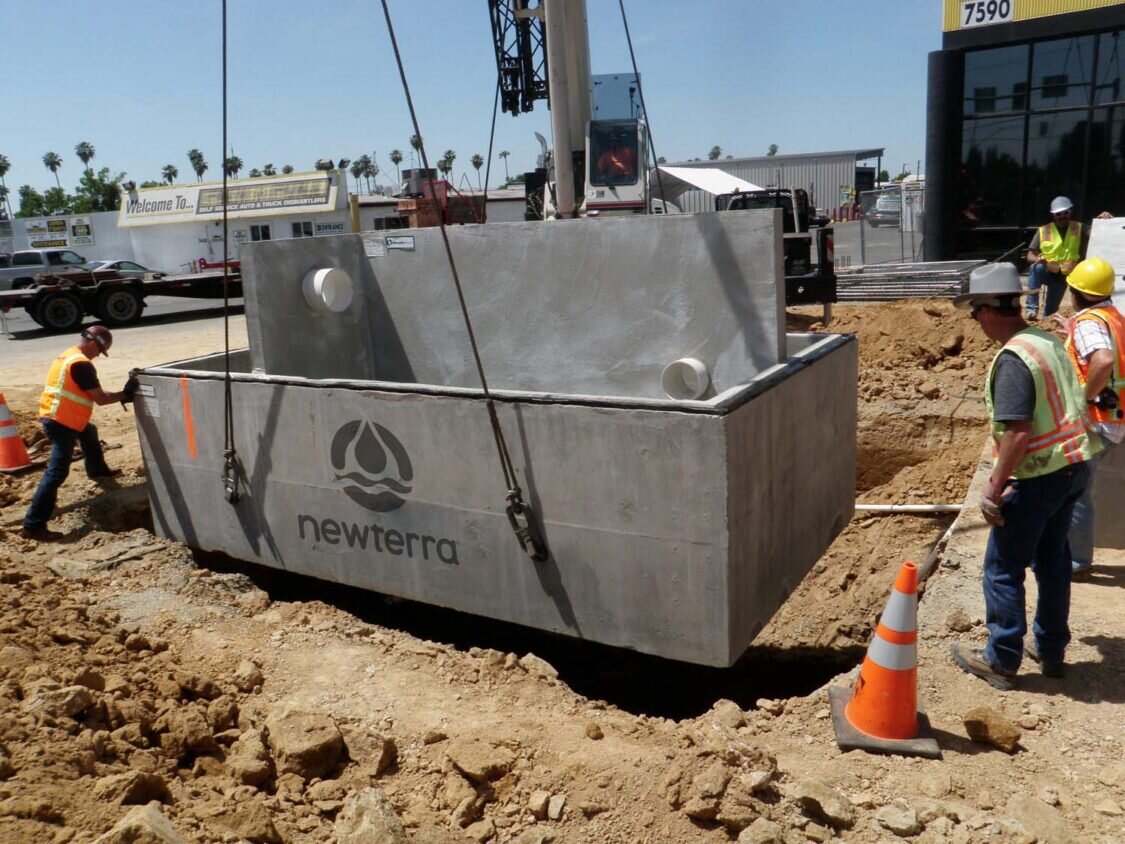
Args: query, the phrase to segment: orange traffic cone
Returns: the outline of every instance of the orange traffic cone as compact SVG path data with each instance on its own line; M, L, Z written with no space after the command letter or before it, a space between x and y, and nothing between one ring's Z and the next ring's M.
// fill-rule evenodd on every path
M7 473L15 473L39 464L32 461L21 438L15 421L7 405L2 393L0 393L0 472Z
M928 718L917 710L917 566L912 562L905 562L897 576L893 590L878 624L853 691L835 687L828 689L838 744L843 750L860 749L877 752L940 758L940 750L929 728Z

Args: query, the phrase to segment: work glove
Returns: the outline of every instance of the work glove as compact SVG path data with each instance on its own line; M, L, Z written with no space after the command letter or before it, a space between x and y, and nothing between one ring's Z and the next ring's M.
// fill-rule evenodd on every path
M133 402L135 394L139 386L139 382L134 373L135 370L130 372L129 378L122 389L122 394L121 403L123 408L128 404Z

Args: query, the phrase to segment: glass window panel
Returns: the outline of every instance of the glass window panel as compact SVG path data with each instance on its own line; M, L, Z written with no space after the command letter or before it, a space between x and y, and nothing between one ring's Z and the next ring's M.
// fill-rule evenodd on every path
M1006 117L965 121L963 127L961 205L963 209L972 208L971 215L974 225L987 226L1019 225L1019 200L1024 138L1024 117Z
M1032 109L1088 105L1090 98L1090 87L1093 65L1093 35L1038 43L1034 45L1032 75Z
M1096 109L1090 128L1091 136L1091 156L1087 194L1084 201L1085 207L1079 209L1082 219L1088 220L1105 210L1118 215L1125 214L1125 108Z
M1083 110L1074 112L1032 114L1029 119L1027 156L1024 185L1024 208L1025 220L1031 222L1047 222L1050 202L1056 196L1065 195L1077 203L1082 203L1082 178L1089 111ZM1084 209L1078 208L1079 216L1085 215Z
M1028 50L1028 45L1016 45L993 49L967 52L965 56L964 113L968 115L1021 110L1026 107Z
M1105 33L1100 36L1098 63L1094 100L1095 104L1114 102L1125 100L1125 46L1122 31Z

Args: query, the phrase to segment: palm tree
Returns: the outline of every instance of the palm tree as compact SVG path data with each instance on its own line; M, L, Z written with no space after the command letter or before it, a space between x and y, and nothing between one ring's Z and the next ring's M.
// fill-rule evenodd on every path
M293 166L289 164L283 165L282 172L284 174L290 174L294 172Z
M484 163L484 158L479 153L473 155L470 160L472 165L477 172L478 180L478 189L482 189L480 179L480 170Z
M43 157L43 163L45 167L55 175L57 185L61 190L61 185L57 174L63 163L62 159L56 152L48 152Z
M262 176L262 171L257 168L254 168L249 171L248 176L251 178L258 178Z
M350 173L356 181L356 190L357 194L362 193L359 180L364 175L365 169L364 159L368 158L365 154L354 161L350 168Z
M224 162L224 170L227 175L236 178L243 167L244 163L242 159L234 155L230 155Z
M403 160L404 157L402 152L396 148L391 151L389 155L390 160L396 167L396 173L398 181L401 182L401 172L399 166Z
M508 159L511 153L507 150L503 150L498 154L498 158L504 161L505 171L505 180L506 184L510 182L510 178L508 170Z
M437 162L437 168L444 178L448 179L453 167L452 161L444 157Z
M95 157L95 149L93 145L88 142L84 141L76 145L75 150L76 155L82 162L87 173L90 172L89 162Z
M168 164L163 167L162 174L164 179L169 185L173 184L178 175L178 170L173 164Z
M203 154L197 149L192 148L187 154L188 159L197 177L197 181L202 181L203 175L208 170L208 165L204 158Z
M444 151L443 157L448 163L449 167L448 172L452 173L453 169L454 162L457 156L456 152L451 149Z
M717 160L721 157L722 153L721 146L716 145L711 148L708 154L708 159L713 161Z
M423 144L423 138L419 135L416 134L411 136L409 143L415 153L418 153L418 163L420 167L422 163L421 155L420 155Z
M274 165L271 163L267 163L262 169L262 175L267 176L274 176L277 174Z
M6 187L4 178L11 169L11 164L6 155L0 154L0 187ZM10 200L8 200L9 219L12 216L11 211Z

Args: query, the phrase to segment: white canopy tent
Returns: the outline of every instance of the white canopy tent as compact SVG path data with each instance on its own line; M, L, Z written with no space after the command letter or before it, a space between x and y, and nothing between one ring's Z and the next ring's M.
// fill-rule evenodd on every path
M650 177L650 191L656 197L675 204L682 195L693 190L700 190L715 196L737 191L746 192L764 189L747 181L717 168L678 167L662 165L654 169Z

